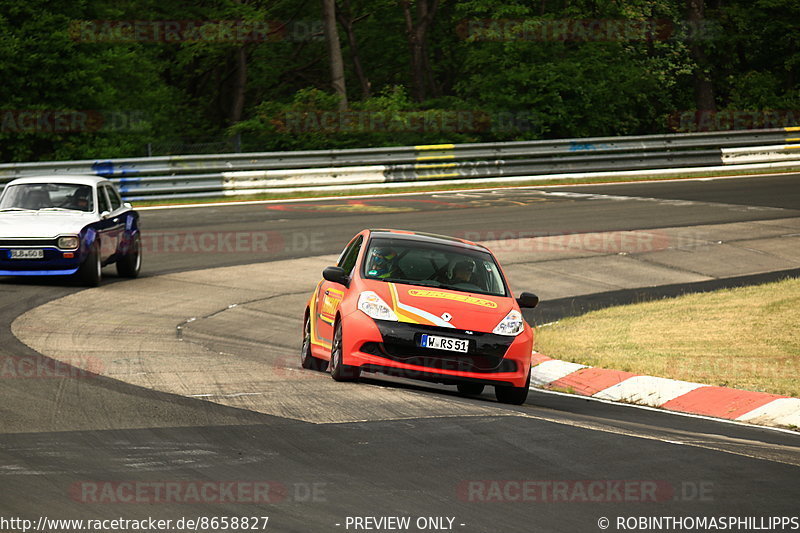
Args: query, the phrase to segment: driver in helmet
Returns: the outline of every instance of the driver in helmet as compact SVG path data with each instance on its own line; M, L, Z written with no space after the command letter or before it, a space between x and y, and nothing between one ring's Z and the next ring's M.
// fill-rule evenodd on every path
M398 256L394 249L386 247L374 247L370 252L368 271L369 276L375 278L384 278L395 277L397 274L397 267L396 263Z
M88 187L78 187L68 199L67 205L63 206L69 209L73 209L83 211L91 211L91 200L92 190Z
M474 265L471 261L463 260L455 264L453 268L453 273L451 281L453 283L471 283L472 277L474 270Z

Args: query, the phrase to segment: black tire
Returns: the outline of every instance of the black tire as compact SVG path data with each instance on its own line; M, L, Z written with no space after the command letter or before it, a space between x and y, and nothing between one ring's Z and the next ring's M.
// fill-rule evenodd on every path
M530 382L530 369L525 383L524 387L504 386L499 385L495 386L495 394L498 401L502 403L516 405L521 405L526 401L528 394Z
M334 336L331 349L330 372L333 379L337 381L352 381L357 380L360 376L361 372L360 368L343 364L342 343L342 328L341 321L337 321L335 327Z
M328 362L313 356L311 350L311 327L310 316L306 316L304 323L304 332L300 355L301 363L302 368L319 371L325 371L328 366Z
M96 240L86 258L79 268L78 275L83 284L89 287L95 287L99 286L102 279L102 266L100 256L100 248Z
M460 393L466 395L480 395L483 391L485 387L484 384L469 382L462 382L457 384L457 388Z
M118 260L117 259L116 265L117 271L120 276L130 278L136 278L139 274L141 267L141 240L139 234L137 233L129 245L127 254Z

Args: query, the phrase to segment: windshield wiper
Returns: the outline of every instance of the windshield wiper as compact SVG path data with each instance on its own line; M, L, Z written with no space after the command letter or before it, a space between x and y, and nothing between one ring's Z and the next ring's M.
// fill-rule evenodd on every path
M406 280L405 283L422 286L431 287L441 287L440 283L434 280Z
M8 208L4 208L0 209L0 212L15 211L30 211L30 209L21 208L17 207L10 207Z
M433 280L411 280L400 278L367 278L387 282L421 286L438 288L440 285L439 283Z
M453 286L455 285L440 284L439 288L461 292L475 294L504 297L504 294L497 294L489 291L483 290L476 286L475 285L476 289L472 289L464 287ZM472 284L467 282L467 284L475 286Z
M399 278L393 278L389 277L385 278L375 277L369 277L366 279L372 279L372 280L388 282L395 283L407 283L407 281Z
M60 211L58 212L64 211L68 211L73 212L79 210L66 208L58 207L48 207L46 208L42 208L38 210L41 211Z
M503 297L503 294L497 294L482 290L476 286L476 289L472 289L444 284L434 280L411 280L399 278L366 278L380 281L427 287L449 290L466 293Z

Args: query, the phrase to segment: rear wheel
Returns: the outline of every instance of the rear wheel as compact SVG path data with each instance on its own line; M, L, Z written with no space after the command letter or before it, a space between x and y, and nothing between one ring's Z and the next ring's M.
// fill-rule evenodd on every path
M495 394L498 401L502 403L517 405L521 405L526 401L528 394L530 382L530 368L528 374L524 387L504 386L499 385L495 386Z
M350 366L343 363L342 326L341 321L337 321L336 323L331 352L330 369L332 378L337 381L352 381L359 378L361 371L359 367Z
M139 234L137 233L130 242L128 249L128 253L116 262L117 271L120 276L131 278L136 278L140 272L141 264L141 242Z
M306 369L321 371L327 370L328 362L320 359L313 356L311 350L311 327L310 316L307 316L304 325L304 333L300 356L301 360L301 366Z
M460 393L466 395L480 395L483 391L485 387L484 384L468 382L457 383L457 388Z
M95 241L83 263L79 268L78 275L81 280L86 286L93 287L99 286L102 278L102 267L100 255L100 248L99 243Z

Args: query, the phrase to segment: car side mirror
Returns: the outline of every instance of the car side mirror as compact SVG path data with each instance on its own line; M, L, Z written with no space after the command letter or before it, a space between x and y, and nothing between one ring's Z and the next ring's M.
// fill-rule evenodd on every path
M347 287L349 285L350 279L346 273L341 267L335 266L328 266L323 271L323 278L328 281L346 286Z
M110 216L110 212L108 211L104 211L100 214L100 218L102 219L106 219Z
M520 308L534 308L538 305L539 301L538 296L532 293L528 292L522 292L516 300Z
M128 209L132 209L132 204L128 202L124 202L122 206Z

